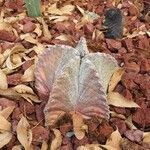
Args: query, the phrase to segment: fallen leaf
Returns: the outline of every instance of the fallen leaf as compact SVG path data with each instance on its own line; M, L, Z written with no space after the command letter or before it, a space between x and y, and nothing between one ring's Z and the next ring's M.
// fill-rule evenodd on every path
M132 121L132 115L130 115L125 121L125 122L130 129L137 129L134 125Z
M54 23L66 21L70 18L67 16L50 16L49 19L50 20L54 22Z
M72 115L73 125L73 130L76 138L79 140L83 139L85 135L85 133L88 129L87 125L84 124L83 118L81 114L77 113L73 113Z
M120 94L116 92L112 92L108 93L108 96L107 97L109 105L111 105L119 107L124 107L128 108L139 107L139 105L137 105L134 101L130 100L128 100L123 96Z
M17 131L17 137L19 141L25 149L26 150L31 150L32 148L31 149L32 136L32 132L30 128L30 126L27 120L23 115L19 122L17 126L16 133Z
M50 146L50 150L58 150L62 143L62 137L61 132L57 129L53 129L53 130L55 137L52 141Z
M52 36L48 28L48 26L44 20L45 19L41 18L41 22L43 27L42 30L43 28L43 35L48 38L51 39L52 37Z
M0 148L1 148L7 144L9 143L12 138L12 133L5 131L7 132L0 133Z
M12 88L15 90L15 91L21 94L25 94L26 93L31 94L35 94L32 89L32 88L26 85L23 84L19 84L21 85L18 85Z
M0 69L0 89L4 90L8 88L7 78L5 73Z
M101 145L99 144L86 144L85 146L81 146L77 147L77 150L102 150L99 146Z
M34 81L34 65L33 65L29 67L24 73L21 79L22 82L29 82Z
M117 128L117 130L113 132L109 138L107 140L105 145L100 145L103 147L108 149L109 150L121 150L120 143L122 138L118 130Z
M22 150L23 147L20 145L15 145L17 146L13 146L12 150Z
M11 129L11 123L4 118L5 117L0 114L0 119L1 121L0 126L0 130L10 131Z
M63 16L64 14L71 15L73 10L75 9L75 6L73 5L65 5L64 7L60 8L61 13L62 11Z
M121 81L121 78L124 72L124 69L120 68L118 68L114 73L111 78L109 83L108 92L112 92L115 88L117 84Z
M44 140L42 143L41 150L48 150L48 145Z
M40 24L35 24L36 26L35 31L34 29L33 33L36 33L39 38L42 34L42 30Z
M64 41L68 41L69 39L67 35L63 34L61 35L56 37L55 39L61 40Z
M2 115L6 120L8 118L13 111L15 107L14 106L10 106L0 111L0 115Z
M125 120L126 118L124 115L116 113L117 112L111 111L110 110L111 117L113 117L123 119Z
M39 99L37 95L29 94L20 94L21 96L22 97L26 100L32 104L32 102L39 103L42 101L40 100Z
M146 143L150 144L150 132L144 132L143 135L143 142Z

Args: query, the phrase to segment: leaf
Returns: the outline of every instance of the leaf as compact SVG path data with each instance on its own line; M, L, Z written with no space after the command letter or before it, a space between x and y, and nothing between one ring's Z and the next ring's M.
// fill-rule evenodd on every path
M1 111L0 110L0 115L4 117L6 120L8 118L13 111L15 107L16 106L10 106L6 108Z
M128 100L124 97L118 93L116 92L112 92L108 93L108 97L107 95L109 105L111 105L119 107L124 107L128 108L139 107L139 105L137 105L134 101L130 100Z
M54 79L56 75L58 76L61 71L62 73L63 68L64 68L71 58L75 57L76 53L79 53L73 48L68 46L64 46L62 47L58 45L56 46L50 45L40 56L39 54L39 59L37 63L36 62L35 70L35 74L36 78L35 83L36 88L38 91L38 92L43 94L49 97L49 93L52 89L52 84L53 86ZM64 62L60 64L62 65L60 66L59 67L60 62ZM51 58L51 61L49 61L50 59L48 58Z
M41 150L48 150L48 145L44 140L42 143Z
M9 143L12 138L12 133L5 131L7 132L0 133L0 148L1 148L7 144Z
M30 94L35 94L32 89L31 87L30 89L30 87L23 84L19 84L21 85L18 85L12 88L15 90L15 91L21 94L27 93Z
M8 88L7 78L4 72L0 69L0 89L4 90Z
M121 150L120 145L121 140L122 138L118 130L117 128L117 130L113 132L109 138L107 139L106 144L107 145L108 145L118 150Z
M51 34L48 28L48 26L44 20L45 19L41 18L41 21L43 28L42 27L44 36L50 39L52 38Z
M73 48L69 46L61 45L49 46L40 57L36 65L35 74L36 79L35 84L38 91L40 93L47 99L49 98L48 102L44 110L45 116L45 120L47 125L53 125L64 114L68 112L72 114L75 113L79 113L85 118L89 118L93 116L98 116L96 117L108 119L109 117L109 110L106 98L106 94L109 82L111 77L114 72L118 67L117 62L113 57L107 54L103 54L99 53L92 54L88 51L85 39L81 38L76 48ZM51 58L51 61L48 60Z
M22 146L20 145L15 145L17 146L13 146L12 150L22 150Z
M78 140L79 140L83 139L85 135L85 131L89 130L88 129L87 125L85 125L83 119L82 115L77 113L73 113L72 115L73 125L73 130L75 135Z
M146 143L150 144L150 132L144 132L143 135L143 142Z
M19 122L17 126L16 133L17 131L17 137L19 141L25 149L26 150L31 150L31 146L32 136L32 132L30 128L30 126L26 118L22 116L22 117Z
M132 115L130 115L125 121L125 122L130 129L137 129L134 125L132 121Z
M7 55L8 55L7 59L6 60L6 65L8 69L12 70L17 68L21 66L23 63L21 60L20 54L19 57L20 60L14 63L13 60L15 59L16 61L16 58L13 57L16 57L16 53L17 55L22 53L25 52L26 49L21 45L17 45L10 50L12 51L9 51Z
M114 73L112 76L110 81L109 84L108 92L112 92L115 88L117 84L121 81L121 78L124 73L124 69L120 68L118 68Z
M29 67L24 73L21 79L22 82L29 82L34 81L34 70L35 66L33 65Z
M0 119L1 121L0 126L0 130L10 131L11 129L11 123L4 118L4 115L3 117L1 113L0 115Z
M55 150L59 149L60 145L61 147L62 141L62 137L61 132L57 129L53 129L53 131L55 136L56 137L52 140L50 148L51 150Z
M99 146L101 145L98 144L86 144L85 146L81 146L77 147L77 150L102 150Z

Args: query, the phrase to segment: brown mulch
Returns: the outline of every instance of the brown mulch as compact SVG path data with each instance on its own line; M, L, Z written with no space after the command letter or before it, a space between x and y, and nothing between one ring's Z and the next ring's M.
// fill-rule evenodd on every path
M83 8L84 10L93 11L101 17L92 23L90 22L85 24L80 28L76 28L75 20L81 20L81 15L78 9L77 9L71 14L66 22L51 22L47 16L43 13L43 17L48 27L51 37L52 38L46 37L43 33L39 36L35 31L37 24L41 25L37 19L31 18L23 14L25 11L23 0L9 0L0 2L0 8L4 13L4 17L2 13L0 18L6 19L10 17L15 17L20 14L23 16L16 21L9 21L14 30L5 29L0 27L0 53L3 54L8 50L19 44L25 48L32 51L26 53L27 58L32 58L37 55L37 52L38 46L34 43L21 38L21 36L30 33L38 42L44 46L48 44L65 44L75 46L79 40L81 36L86 36L88 48L93 52L98 52L109 53L117 59L119 66L124 68L125 70L121 80L114 90L125 96L128 100L132 100L138 104L141 108L126 108L110 106L110 110L123 115L127 118L131 115L133 124L137 129L130 128L126 122L126 119L110 116L109 121L104 120L101 122L96 118L86 121L89 131L82 140L78 140L74 135L71 135L73 128L72 122L70 116L66 116L56 124L56 128L59 129L63 136L62 147L61 145L60 150L67 150L76 149L78 146L97 142L104 145L112 133L117 127L124 140L121 146L123 150L133 149L134 150L146 150L150 149L150 144L143 143L142 138L143 132L150 132L150 55L150 33L144 32L150 30L150 20L146 15L149 10L150 12L150 4L148 0L136 1L135 5L132 5L126 0L119 6L124 14L124 28L125 36L121 39L111 39L105 38L103 32L98 36L93 37L94 30L100 30L104 19L104 12L109 8L114 7L112 3L116 0L83 0L83 3L79 0L75 1L71 0L63 0L58 2L58 7L67 5L68 4L77 5ZM0 96L0 110L1 110L10 106L15 106L14 110L9 119L12 125L13 137L9 143L2 148L2 150L10 150L14 146L20 144L17 138L16 129L17 125L22 115L25 115L28 119L32 129L33 136L32 143L33 149L40 149L43 140L50 144L54 136L51 130L44 126L44 116L43 111L46 101L42 101L41 103L34 103L32 104L22 98L18 101ZM14 71L7 74L8 87L12 87L22 83L21 77L28 68L34 64L33 60L23 58L26 62ZM24 83L32 88L37 95L39 95L34 87L34 81ZM61 35L67 35L68 40L60 40L56 38ZM48 4L48 0L42 0L42 4L43 6ZM0 62L1 67L3 70L3 63ZM32 47L37 46L36 49Z

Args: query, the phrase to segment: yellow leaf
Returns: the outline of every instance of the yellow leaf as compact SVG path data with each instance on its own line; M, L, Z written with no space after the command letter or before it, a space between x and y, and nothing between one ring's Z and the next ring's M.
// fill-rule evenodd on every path
M120 142L122 138L118 130L116 130L116 132L115 130L107 140L106 145L108 145L116 149L117 150L121 150L120 146Z
M12 138L12 133L5 131L7 132L0 133L0 148L1 148L7 144L9 143L9 142Z
M34 67L35 69L34 65L33 65L29 67L24 73L21 79L22 82L27 82L34 81Z
M7 78L5 73L0 69L0 89L4 90L8 88Z
M31 149L32 136L32 132L30 128L30 126L26 118L22 116L22 117L19 122L17 126L16 133L17 131L17 137L19 141L25 149L26 150L31 150L32 148Z
M121 78L124 72L124 69L120 68L119 68L114 72L113 76L112 76L110 81L109 84L108 92L112 92L116 86L121 80Z
M143 135L143 142L146 143L150 144L150 132L144 132Z
M125 121L125 122L130 129L137 129L134 125L132 121L132 115L130 115Z
M0 126L0 130L10 131L11 129L11 123L4 118L5 117L0 114L0 123L1 121Z
M2 115L6 120L8 118L13 111L15 107L16 106L10 106L6 108L1 111L0 110L0 115Z
M48 28L48 26L42 17L41 20L43 27L43 32L44 36L50 39L52 38L51 34Z
M75 9L75 6L71 5L65 5L65 6L60 9L60 12L61 10L62 14L66 14L71 15L73 10Z
M44 141L43 140L41 150L48 150L48 144Z
M22 146L20 145L15 145L17 146L13 146L12 150L22 150Z
M85 130L86 132L88 128L87 125L84 124L82 115L77 113L73 113L72 116L73 123L73 127L74 133L77 139L79 140L83 139L85 135Z
M57 129L53 129L53 130L55 137L52 141L50 148L50 150L58 150L62 143L62 137L61 132Z
M17 92L21 94L27 93L30 94L35 94L32 89L32 88L26 85L22 84L15 86L13 89Z
M37 96L38 95L28 94L20 94L21 96L22 97L32 104L32 101L38 103L40 103L41 102Z
M77 150L102 150L99 146L101 145L98 144L86 144L85 146L81 146L77 147Z
M107 97L109 105L111 105L119 107L127 107L125 108L139 107L139 105L138 105L133 101L132 100L128 100L123 96L120 94L116 92L110 92L110 94L109 92Z
M35 24L36 26L35 30L33 32L37 34L37 35L39 38L42 34L42 32L40 24Z

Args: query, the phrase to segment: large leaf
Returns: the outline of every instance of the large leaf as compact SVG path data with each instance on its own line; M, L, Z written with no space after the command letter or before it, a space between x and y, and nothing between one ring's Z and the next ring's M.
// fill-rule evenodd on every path
M71 113L72 112L79 112L82 116L86 117L97 116L101 118L109 118L109 111L107 102L106 97L106 93L110 79L117 67L117 63L115 59L111 56L107 54L96 53L94 54L89 53L87 47L85 39L82 37L75 49L68 46L61 45L49 46L48 50L45 50L44 54L41 55L38 62L36 66L36 85L37 89L40 93L50 95L49 100L46 106L44 111L47 125L51 125L63 114L67 112Z

